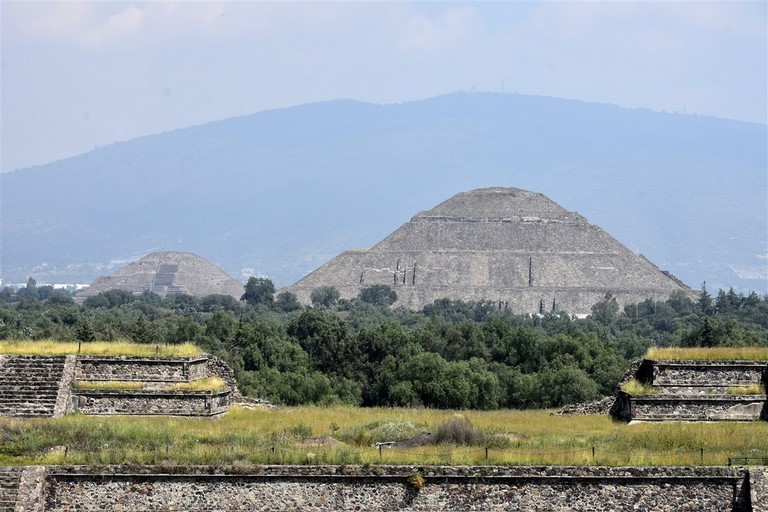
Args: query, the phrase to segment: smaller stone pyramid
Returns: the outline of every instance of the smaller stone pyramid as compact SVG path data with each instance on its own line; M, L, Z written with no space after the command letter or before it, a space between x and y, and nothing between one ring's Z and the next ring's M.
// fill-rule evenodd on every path
M231 295L239 300L244 292L244 285L199 255L187 252L154 252L118 270L110 276L100 276L86 289L78 293L76 297L78 301L83 301L87 298L108 290L117 289L128 291L135 294L140 294L146 291L162 296L184 294L200 297L213 294Z

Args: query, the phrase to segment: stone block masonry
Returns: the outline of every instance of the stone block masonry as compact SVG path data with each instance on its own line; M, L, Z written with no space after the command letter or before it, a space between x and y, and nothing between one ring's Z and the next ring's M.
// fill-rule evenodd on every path
M755 395L760 386L765 386L768 379L768 364L764 361L665 361L645 360L634 368L634 378L655 389L656 394L632 395L621 390L611 411L612 416L628 421L636 420L651 421L745 421L768 420L768 398L763 392Z
M0 415L23 417L60 417L75 410L85 414L108 415L152 415L161 414L191 416L216 416L226 412L234 397L238 397L234 373L223 361L205 355L197 357L178 358L113 356L57 356L53 357L0 355ZM221 377L227 385L217 390L194 391L174 389L174 385L189 383L208 377ZM104 382L123 381L140 383L142 389L90 389L74 386L73 382Z
M226 413L229 407L230 401L231 388L226 388L217 392L206 391L139 390L78 390L75 397L73 409L78 412L90 415L165 415L188 416L215 416Z
M625 467L619 468L597 467L397 466L110 466L103 467L50 466L45 469L42 497L37 496L32 504L19 497L16 508L30 512L51 511L103 511L168 510L223 511L256 510L413 511L560 510L583 511L606 510L708 511L759 511L768 498L759 482L765 468L756 469L755 478L746 468ZM424 485L420 488L408 482L415 472L423 476ZM39 466L28 470L38 472L35 480L40 481ZM758 483L750 488L749 481Z
M78 356L76 364L76 379L80 381L113 381L164 382L188 382L208 376L207 367L208 357L186 358L136 357L124 356L120 357Z

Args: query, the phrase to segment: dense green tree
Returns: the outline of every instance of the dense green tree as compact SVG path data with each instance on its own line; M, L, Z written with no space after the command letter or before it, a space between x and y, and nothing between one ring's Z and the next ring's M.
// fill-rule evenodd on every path
M277 295L275 302L275 307L279 310L287 313L289 312L296 311L302 309L302 307L297 298L296 295L290 292L282 292Z
M619 313L620 307L615 298L609 292L603 301L601 301L592 306L591 313L592 318L603 325L607 325L614 321Z
M314 306L322 306L327 308L336 304L340 297L340 292L335 287L329 286L322 286L311 290L310 299Z
M708 292L706 288L706 281L702 283L701 291L698 298L697 305L700 312L706 315L710 315L714 313L714 308L712 298Z
M252 276L248 280L245 286L245 291L240 300L254 306L259 305L265 305L269 306L273 304L274 300L274 295L275 289L274 285L270 279Z
M89 322L85 319L80 319L76 326L75 333L75 337L78 341L89 342L96 340L96 334Z
M374 285L363 288L359 294L359 299L364 302L381 306L390 306L397 301L397 293L389 286L380 284L378 285Z
M117 289L112 289L87 298L83 301L83 306L94 309L99 308L108 309L115 308L135 302L137 298L129 291Z
M132 341L139 343L145 343L147 344L160 342L159 336L156 327L141 313L136 319L132 326L129 334Z

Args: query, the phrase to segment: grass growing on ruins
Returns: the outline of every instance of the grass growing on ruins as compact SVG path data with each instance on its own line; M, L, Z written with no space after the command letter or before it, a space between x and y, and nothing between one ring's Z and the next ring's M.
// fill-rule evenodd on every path
M202 350L198 347L189 343L174 345L139 344L127 342L61 342L49 340L32 341L24 340L20 341L0 341L0 354L48 356L69 355L125 356L180 357L193 357L201 354Z
M768 422L676 423L642 423L630 425L614 422L608 416L551 416L548 411L452 411L423 409L359 408L336 406L284 408L274 410L233 408L230 413L217 419L162 417L96 417L73 415L57 419L0 419L0 465L41 464L160 464L164 465L215 464L246 466L253 464L391 464L606 465L726 465L728 457L768 453ZM434 438L441 429L447 433L443 442L378 448L375 443L410 440L428 431Z
M645 356L645 359L658 360L745 360L768 361L768 347L743 347L681 348L649 348Z
M171 385L169 389L175 390L192 391L214 391L225 388L227 387L227 383L222 379L218 377L209 377L200 379L188 382L184 382Z
M637 396L644 395L655 395L659 394L659 390L657 387L643 383L635 379L632 379L621 385L621 389L627 393L631 395Z
M73 384L73 388L81 390L137 390L145 388L145 383L132 381L75 381Z
M744 386L730 387L727 389L727 393L733 395L765 395L766 391L764 386L755 384L755 385Z

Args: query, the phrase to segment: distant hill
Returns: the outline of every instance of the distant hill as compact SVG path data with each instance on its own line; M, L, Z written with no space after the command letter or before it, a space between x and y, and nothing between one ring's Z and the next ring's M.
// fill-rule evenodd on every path
M768 245L768 133L766 125L513 94L457 93L403 104L381 105L339 100L264 112L116 143L63 161L2 174L2 276L5 281L86 282L153 251L190 251L201 255L233 276L243 278L252 273L267 275L279 286L289 285L343 250L371 246L420 211L425 210L461 191L494 186L517 187L541 192L568 210L577 211L625 244L696 289L706 280L710 290L720 287L768 293L767 249Z

